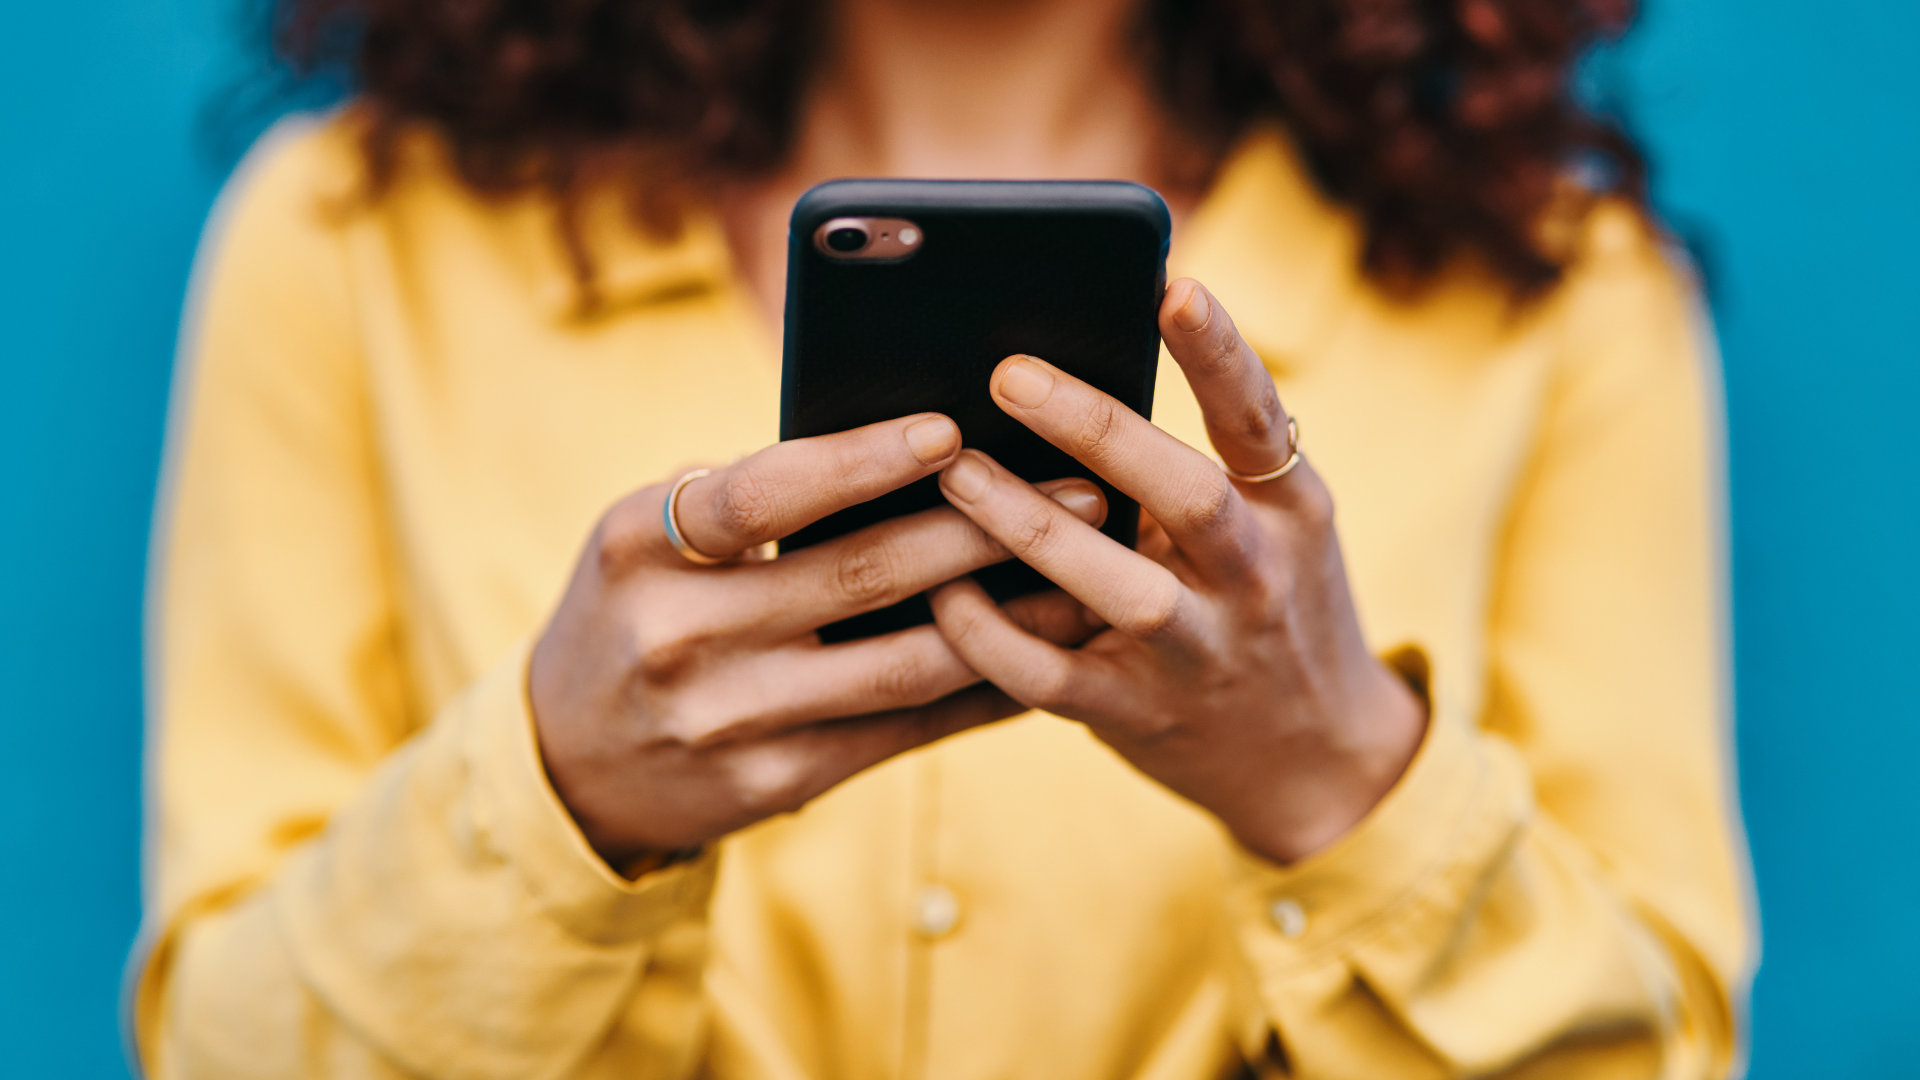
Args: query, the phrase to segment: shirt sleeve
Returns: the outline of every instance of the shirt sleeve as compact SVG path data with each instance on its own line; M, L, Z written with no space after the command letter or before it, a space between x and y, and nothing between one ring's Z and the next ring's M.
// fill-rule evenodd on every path
M210 228L184 344L158 543L151 651L153 817L148 918L132 1010L141 1063L156 1078L212 1077L690 1075L700 1054L705 914L715 872L711 856L625 880L597 859L550 788L540 763L525 688L528 647L514 650L434 716L420 715L407 689L352 298L350 236L323 181L347 154L338 131L280 129L244 165Z
M1600 1076L1723 1077L1736 1067L1750 951L1744 848L1734 808L1723 701L1717 395L1706 328L1689 290L1635 217L1608 207L1592 223L1588 253L1548 317L1563 357L1546 400L1535 451L1513 501L1490 612L1490 672L1433 671L1436 710L1424 743L1400 783L1353 832L1322 853L1284 868L1242 853L1228 900L1248 978L1243 1042L1250 1054L1294 1075L1319 1077ZM1490 679L1480 716L1450 713L1446 679Z

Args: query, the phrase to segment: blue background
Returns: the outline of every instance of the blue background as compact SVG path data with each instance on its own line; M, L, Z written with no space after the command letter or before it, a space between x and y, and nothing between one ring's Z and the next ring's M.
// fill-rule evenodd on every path
M1754 1000L1754 1077L1909 1075L1920 1055L1911 982L1920 970L1920 822L1910 785L1920 728L1911 664L1920 648L1920 482L1913 413L1920 404L1920 353L1909 320L1920 304L1920 82L1910 71L1920 6L1904 0L1809 6L1801 0L1654 0L1638 31L1594 63L1595 81L1631 116L1653 152L1661 207L1706 252L1725 357L1730 417L1740 770L1766 925L1765 957ZM93 1078L125 1076L116 1024L119 969L137 923L141 737L140 628L144 552L177 315L199 226L234 151L203 130L210 100L243 135L264 118L231 90L251 61L235 33L235 0L70 0L12 5L0 46L0 573L0 1073Z

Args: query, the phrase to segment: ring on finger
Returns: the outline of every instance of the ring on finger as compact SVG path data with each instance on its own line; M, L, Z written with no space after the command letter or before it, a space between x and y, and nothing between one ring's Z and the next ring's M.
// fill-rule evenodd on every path
M672 487L663 507L663 524L667 539L677 552L691 563L702 566L711 566L727 561L725 557L715 557L699 551L686 540L677 522L677 506L680 495L687 485L697 479L710 475L711 470L702 468L690 471L679 478Z
M1299 429L1296 417L1288 416L1288 458L1278 467L1268 472L1257 474L1248 474L1239 472L1222 464L1223 471L1233 479L1248 483L1261 483L1279 479L1295 469L1302 459L1299 442Z

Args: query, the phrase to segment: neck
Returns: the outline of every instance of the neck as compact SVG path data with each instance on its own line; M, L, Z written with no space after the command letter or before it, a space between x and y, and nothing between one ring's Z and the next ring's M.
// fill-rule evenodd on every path
M820 174L984 178L1103 177L1150 180L1162 123L1129 44L1134 4L1129 0L842 0L828 53L804 112L795 168Z
M1178 213L1191 194L1169 189L1170 131L1132 46L1136 0L838 0L829 29L829 43L804 98L794 151L781 175L736 194L725 210L739 267L763 309L777 323L784 283L784 220L798 194L821 180L851 176L1001 179L1126 179L1159 187Z

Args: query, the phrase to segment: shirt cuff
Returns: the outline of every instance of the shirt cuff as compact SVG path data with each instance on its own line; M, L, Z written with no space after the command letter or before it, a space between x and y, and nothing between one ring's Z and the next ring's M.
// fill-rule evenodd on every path
M1435 703L1424 741L1400 781L1354 829L1326 849L1295 864L1280 866L1242 849L1237 851L1228 897L1230 916L1257 978L1321 967L1331 953L1341 953L1393 928L1414 912L1463 904L1487 862L1496 858L1531 810L1507 773L1511 763L1464 717L1455 715L1443 700ZM1424 672L1424 661L1407 667L1408 650L1388 659L1411 680Z
M594 851L552 787L541 760L527 688L532 646L530 640L490 671L472 689L468 754L475 781L476 823L490 834L497 850L519 870L539 909L577 938L599 945L616 946L654 937L676 922L704 917L714 883L717 857L712 846L695 858L674 862L631 881L619 875Z

